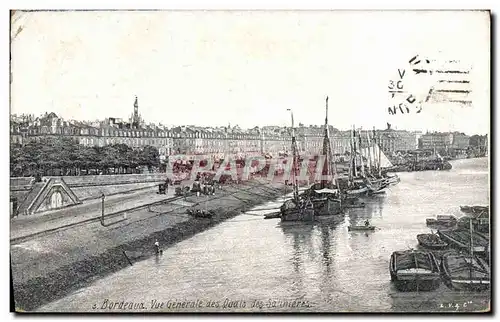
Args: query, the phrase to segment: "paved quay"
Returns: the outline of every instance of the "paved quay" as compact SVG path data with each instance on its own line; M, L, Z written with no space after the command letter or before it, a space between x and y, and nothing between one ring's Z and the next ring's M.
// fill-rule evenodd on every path
M222 190L216 190L215 196L191 196L157 206L134 211L103 226L99 221L95 221L39 235L15 244L11 245L11 262L16 293L17 307L31 309L62 296L87 284L97 277L111 273L130 265L129 260L134 262L154 255L154 241L158 239L161 246L165 248L191 236L263 202L282 196L284 189L278 184L270 184L254 181L236 185L223 186ZM189 216L185 211L190 205L215 211L217 215L212 219L202 219ZM153 201L148 197L147 202Z
M100 217L102 212L101 207L101 199L95 199L83 203L79 205L39 215L23 216L11 220L10 229L10 240L15 242L16 239L54 229L86 221L90 219ZM174 189L169 189L168 194L162 195L156 193L157 187L137 192L110 196L105 198L105 215L111 213L122 211L135 207L158 201L171 199L174 195Z

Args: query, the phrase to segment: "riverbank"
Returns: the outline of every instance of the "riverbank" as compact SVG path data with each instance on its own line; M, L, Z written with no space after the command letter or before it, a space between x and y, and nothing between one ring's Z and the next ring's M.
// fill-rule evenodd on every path
M103 226L99 223L91 223L42 236L11 246L11 256L12 278L14 285L14 297L17 310L33 311L38 307L67 295L99 278L118 271L136 262L154 256L154 243L156 239L164 249L237 215L250 208L283 195L283 185L278 183L268 184L267 182L254 180L237 185L228 185L217 191L215 196L192 196L167 202L152 209L146 209L127 214L122 218ZM187 215L185 210L190 207L197 207L215 211L217 215L212 219L193 218Z

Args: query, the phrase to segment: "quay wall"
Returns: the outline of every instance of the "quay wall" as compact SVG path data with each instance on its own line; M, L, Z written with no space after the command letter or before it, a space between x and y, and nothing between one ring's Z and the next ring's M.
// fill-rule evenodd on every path
M103 193L108 196L124 193L128 193L145 189L151 188L165 181L166 177L166 173L154 173L150 174L134 174L112 175L69 176L55 177L62 178L80 200L82 201L100 198ZM19 199L17 204L21 204L28 192L32 189L35 179L30 177L12 177L10 180L10 186L11 194ZM46 181L52 177L44 177Z
M156 239L164 249L267 201L283 196L285 186L277 183L269 184L253 180L241 184L225 186L207 201L202 201L195 196L188 197L183 201L187 204L179 206L179 202L172 202L156 208L157 212L152 215L145 210L143 214L137 214L134 222L134 213L128 214L129 220L110 227L101 226L97 223L92 226L80 226L64 230L64 243L59 242L62 236L50 234L27 241L24 245L11 245L11 267L16 311L35 311L38 307L63 297L89 284L94 280L130 266L135 262L155 256L153 245ZM216 212L216 216L211 219L194 218L186 214L186 209L196 203ZM33 244L48 245L49 249L45 249L37 253L29 253L23 248ZM57 256L63 252L68 256Z
M165 181L166 177L166 173L153 173L151 174L129 174L107 175L99 175L77 176L64 176L62 177L66 184L73 188L74 187L93 186L110 185L129 184L140 183L153 182L158 182Z

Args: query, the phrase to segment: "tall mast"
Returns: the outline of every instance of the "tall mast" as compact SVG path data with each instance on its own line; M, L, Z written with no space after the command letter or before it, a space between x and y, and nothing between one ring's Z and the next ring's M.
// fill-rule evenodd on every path
M382 165L381 161L382 155L382 150L380 148L380 144L377 146L378 154L378 176L381 177L382 177ZM380 133L379 135L379 139L378 141L380 142Z
M362 147L362 143L361 130L359 130L358 133L359 148L360 154L361 172L363 177L366 177L364 163L364 155Z
M367 168L368 166L368 171L371 175L372 168L372 164L371 149L372 149L370 137L369 132L368 130L366 133L367 138L368 150L368 161Z
M348 180L349 185L352 183L353 179L353 164L354 160L353 155L354 152L353 145L352 131L350 131L350 142L349 140L350 146L350 151L349 170L349 182Z
M378 160L376 151L377 147L377 139L376 134L375 127L373 127L373 144L374 166L375 169L374 170L378 171L378 166L377 162Z
M330 140L329 136L328 113L328 95L326 98L326 105L325 128L324 132L323 149L323 155L325 155L326 170L325 168L325 164L323 164L323 173L321 174L325 175L332 176L333 174L331 162L333 161L332 158L332 154ZM323 180L321 182L321 188L325 188L326 183L328 183Z
M293 182L293 196L295 200L298 200L298 183L297 176L298 158L296 142L294 124L293 112L290 108L286 110L290 111L291 116L292 128L292 144L293 160L292 164L293 170L292 168Z
M356 179L358 175L357 168L357 153L356 142L356 138L355 125L353 125L352 135L353 147L353 158L354 176Z

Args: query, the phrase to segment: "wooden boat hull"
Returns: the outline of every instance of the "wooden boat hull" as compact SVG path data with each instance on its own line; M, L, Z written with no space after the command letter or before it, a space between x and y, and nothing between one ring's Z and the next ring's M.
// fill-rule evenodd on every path
M361 187L363 188L349 190L347 191L346 192L347 195L358 195L365 194L368 190L368 188L366 187Z
M398 253L409 253L410 251L406 252L394 252L391 256L389 268L391 279L397 290L402 291L432 291L437 289L440 285L441 281L439 265L436 259L432 253L424 252L417 252L420 254L425 254L428 259L428 264L432 269L432 271L421 273L406 273L402 270L399 270L397 266L397 257Z
M433 277L427 278L419 278L415 279L410 277L407 281L400 278L394 277L393 283L398 291L433 291L437 289L441 284L440 280Z
M429 225L435 225L437 224L437 220L433 218L430 218L426 219L426 224Z
M465 241L469 238L459 238L456 231L442 231L438 230L438 233L442 240L446 242L450 245L462 250L470 251L470 247L469 242ZM480 239L483 241L482 243L474 242L475 246L473 246L473 251L476 253L486 253L488 242L484 241L487 239L483 235L476 233L472 234L476 239ZM467 234L467 232L465 231L462 233ZM470 234L469 237L470 239Z
M380 191L370 192L371 195L382 195L386 193L386 191L382 190Z
M280 216L282 215L278 212L275 213L267 214L264 216L264 219L274 219L282 217Z
M457 220L455 219L441 219L431 218L427 218L426 220L426 224L429 225L443 226L450 227L454 226L457 224Z
M366 185L368 189L368 193L371 194L380 193L378 192L383 192L385 188L388 188L391 184L394 185L400 182L399 177L395 176L394 178L390 177L378 179L376 179L372 181L368 180Z
M361 204L353 204L347 205L344 207L349 209L352 208L365 208L366 205L363 203Z
M342 213L342 209L340 201L336 200L328 199L318 199L316 200L312 200L314 207L314 211L316 216L338 215Z
M487 206L460 206L461 211L465 213L470 213L479 214L483 212L489 212L489 207Z
M299 221L310 222L314 221L315 216L314 212L314 208L302 208L296 205L293 200L287 200L280 208L280 217L282 222L290 222Z
M449 246L446 244L437 245L422 243L419 240L419 245L420 245L425 248L431 250L442 250L447 248Z
M445 277L445 281L452 289L460 291L482 291L486 290L490 288L490 281L472 280L457 280L446 278Z
M465 262L465 255L450 255L445 254L442 259L441 266L445 283L452 288L458 290L465 290L482 291L490 288L490 276L489 268L484 266L484 264L476 258L472 256L472 264L469 266L465 266L460 267L458 264L454 264L452 260L462 257ZM464 274L460 274L460 269ZM472 272L472 275L469 273Z
M371 231L375 230L376 227L374 226L348 226L348 231Z
M313 209L309 210L297 210L287 211L286 213L282 213L280 218L282 222L312 222L315 220L314 211Z
M428 235L432 235L434 234L421 234L417 235L418 244L428 249L435 250L439 250L444 249L449 246L448 245L447 243L441 240L438 236L434 235L436 239L438 240L434 241L431 241L430 238L425 238L427 237L431 237Z

